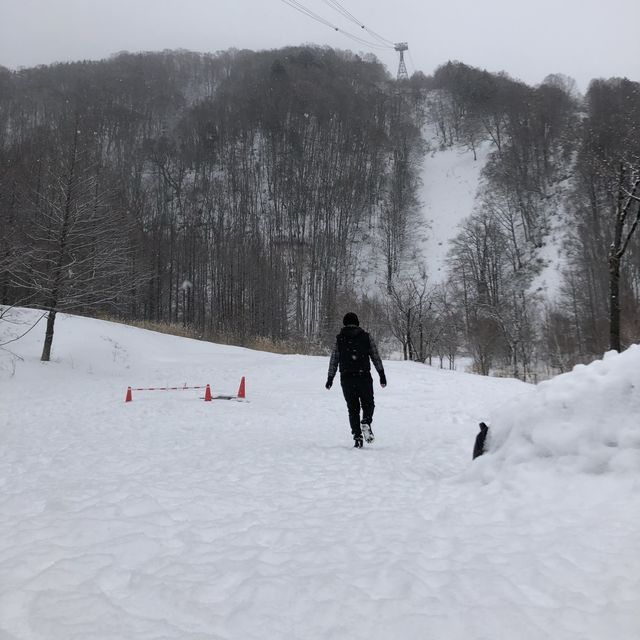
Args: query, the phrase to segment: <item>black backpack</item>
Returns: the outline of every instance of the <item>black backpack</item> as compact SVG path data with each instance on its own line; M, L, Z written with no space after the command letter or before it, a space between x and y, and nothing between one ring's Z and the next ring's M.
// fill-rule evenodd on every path
M342 375L347 374L362 374L370 371L370 345L369 334L359 327L349 327L343 328L337 339L339 354L340 371Z

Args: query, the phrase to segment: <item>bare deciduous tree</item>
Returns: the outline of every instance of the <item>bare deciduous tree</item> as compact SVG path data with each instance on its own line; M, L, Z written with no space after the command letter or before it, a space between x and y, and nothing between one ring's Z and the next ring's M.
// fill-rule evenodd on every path
M46 362L50 359L56 315L59 311L101 308L122 298L132 285L130 242L128 225L122 213L111 208L107 194L101 191L97 166L91 162L91 157L82 146L80 124L75 120L66 156L51 157L40 191L31 194L31 219L25 233L18 263L13 266L11 274L12 285L17 289L34 295L33 301L48 311L45 337L41 359Z

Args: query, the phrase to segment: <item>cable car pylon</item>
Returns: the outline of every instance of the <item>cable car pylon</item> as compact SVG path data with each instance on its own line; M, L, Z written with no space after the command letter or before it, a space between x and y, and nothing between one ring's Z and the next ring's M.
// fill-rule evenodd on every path
M402 42L394 44L394 49L399 52L400 56L399 67L398 66L397 79L399 80L404 79L408 79L408 74L405 63L404 58L404 51L408 50L408 42Z

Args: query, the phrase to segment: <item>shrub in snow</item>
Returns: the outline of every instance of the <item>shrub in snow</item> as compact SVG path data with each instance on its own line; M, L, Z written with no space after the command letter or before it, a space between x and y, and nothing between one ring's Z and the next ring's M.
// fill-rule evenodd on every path
M545 463L562 471L596 473L631 471L640 474L640 345L634 345L623 353L609 352L603 358L588 365L578 365L572 371L540 384L497 408L491 416L489 439L486 447L488 454L478 463L494 466L533 463Z

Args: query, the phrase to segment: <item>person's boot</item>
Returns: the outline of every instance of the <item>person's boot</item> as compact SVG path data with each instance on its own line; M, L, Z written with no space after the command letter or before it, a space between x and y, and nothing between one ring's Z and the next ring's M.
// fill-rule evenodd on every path
M354 438L354 448L363 448L363 442L362 438Z
M361 429L364 440L368 443L374 442L374 435L371 428L371 425L365 422L361 422Z

